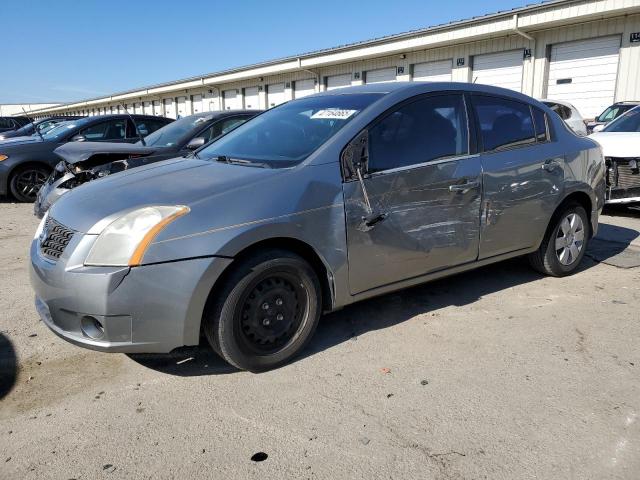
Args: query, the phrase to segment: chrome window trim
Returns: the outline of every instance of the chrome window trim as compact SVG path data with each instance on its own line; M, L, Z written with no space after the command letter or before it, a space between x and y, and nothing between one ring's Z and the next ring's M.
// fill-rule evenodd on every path
M425 162L384 170L374 172L366 175L366 178L371 178L385 174L400 172L420 168L427 166L447 163L457 161L465 160L479 157L481 155L478 153L474 154L467 154L454 157L450 157L439 159L432 160Z

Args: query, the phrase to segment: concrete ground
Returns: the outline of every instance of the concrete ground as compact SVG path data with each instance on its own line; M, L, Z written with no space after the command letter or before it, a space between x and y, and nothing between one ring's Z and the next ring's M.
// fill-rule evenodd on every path
M324 318L312 343L303 356L285 368L259 375L235 371L204 347L185 349L170 355L131 356L97 353L68 345L48 331L34 311L27 271L28 247L37 223L29 205L0 204L0 343L1 360L0 441L0 477L31 479L149 478L490 479L639 479L640 467L640 211L617 210L602 218L599 239L592 245L579 273L563 279L541 277L519 259L358 304ZM251 461L260 451L267 455L265 461Z

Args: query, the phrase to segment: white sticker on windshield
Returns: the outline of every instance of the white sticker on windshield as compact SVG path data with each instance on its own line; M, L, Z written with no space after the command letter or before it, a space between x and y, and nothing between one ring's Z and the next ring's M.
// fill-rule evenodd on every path
M311 116L311 119L338 119L343 120L348 118L358 112L358 110L352 110L332 108L330 109L320 110Z

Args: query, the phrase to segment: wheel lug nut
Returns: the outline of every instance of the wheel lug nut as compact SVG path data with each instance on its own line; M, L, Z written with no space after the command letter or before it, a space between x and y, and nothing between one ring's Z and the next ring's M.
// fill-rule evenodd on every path
M268 310L270 308L269 304L265 302L265 303L262 304L261 308L264 310Z
M283 300L281 298L277 298L275 302L277 304L275 305L281 306L283 304Z
M271 322L270 319L266 318L264 318L262 322L263 326L269 326Z
M278 321L282 321L284 318L285 317L281 314L277 314L276 318Z

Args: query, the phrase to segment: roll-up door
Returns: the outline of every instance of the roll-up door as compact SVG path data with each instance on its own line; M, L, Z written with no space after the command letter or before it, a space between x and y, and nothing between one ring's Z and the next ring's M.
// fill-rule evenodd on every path
M188 114L186 106L186 96L182 96L177 98L177 117L181 118L188 115Z
M194 94L196 95L192 95L192 101L191 99L192 105L192 111L194 114L203 112L202 111L202 95L200 94Z
M365 82L368 84L389 82L396 81L396 67L389 67L391 68L386 68L367 71L365 75Z
M164 109L164 116L175 119L176 118L176 114L174 100L172 99L163 99Z
M154 100L153 103L153 114L157 116L161 116L163 115L161 101L159 100Z
M244 89L244 108L250 110L255 109L259 109L259 93L258 87L249 87Z
M153 115L153 106L152 102L148 101L144 101L146 102L143 102L143 106L144 114L149 115Z
M235 88L231 90L227 90L223 91L224 110L234 110L240 108L238 92Z
M452 60L445 60L443 61L438 61L415 64L413 67L413 73L412 80L417 81L447 82L452 80Z
M473 81L476 83L497 86L521 92L522 88L523 66L523 50L513 50L511 51L479 55L473 57Z
M294 82L294 98L301 98L315 93L315 79L306 79L304 80L299 80Z
M267 90L267 109L278 105L284 103L285 99L284 92L285 87L284 83L268 85Z
M351 85L351 74L344 74L342 75L338 75L330 76L326 77L326 89L329 90L346 87Z
M563 43L552 45L549 69L547 95L549 99L563 100L572 103L579 111L584 118L593 118L614 102L621 40L620 36L611 36Z

